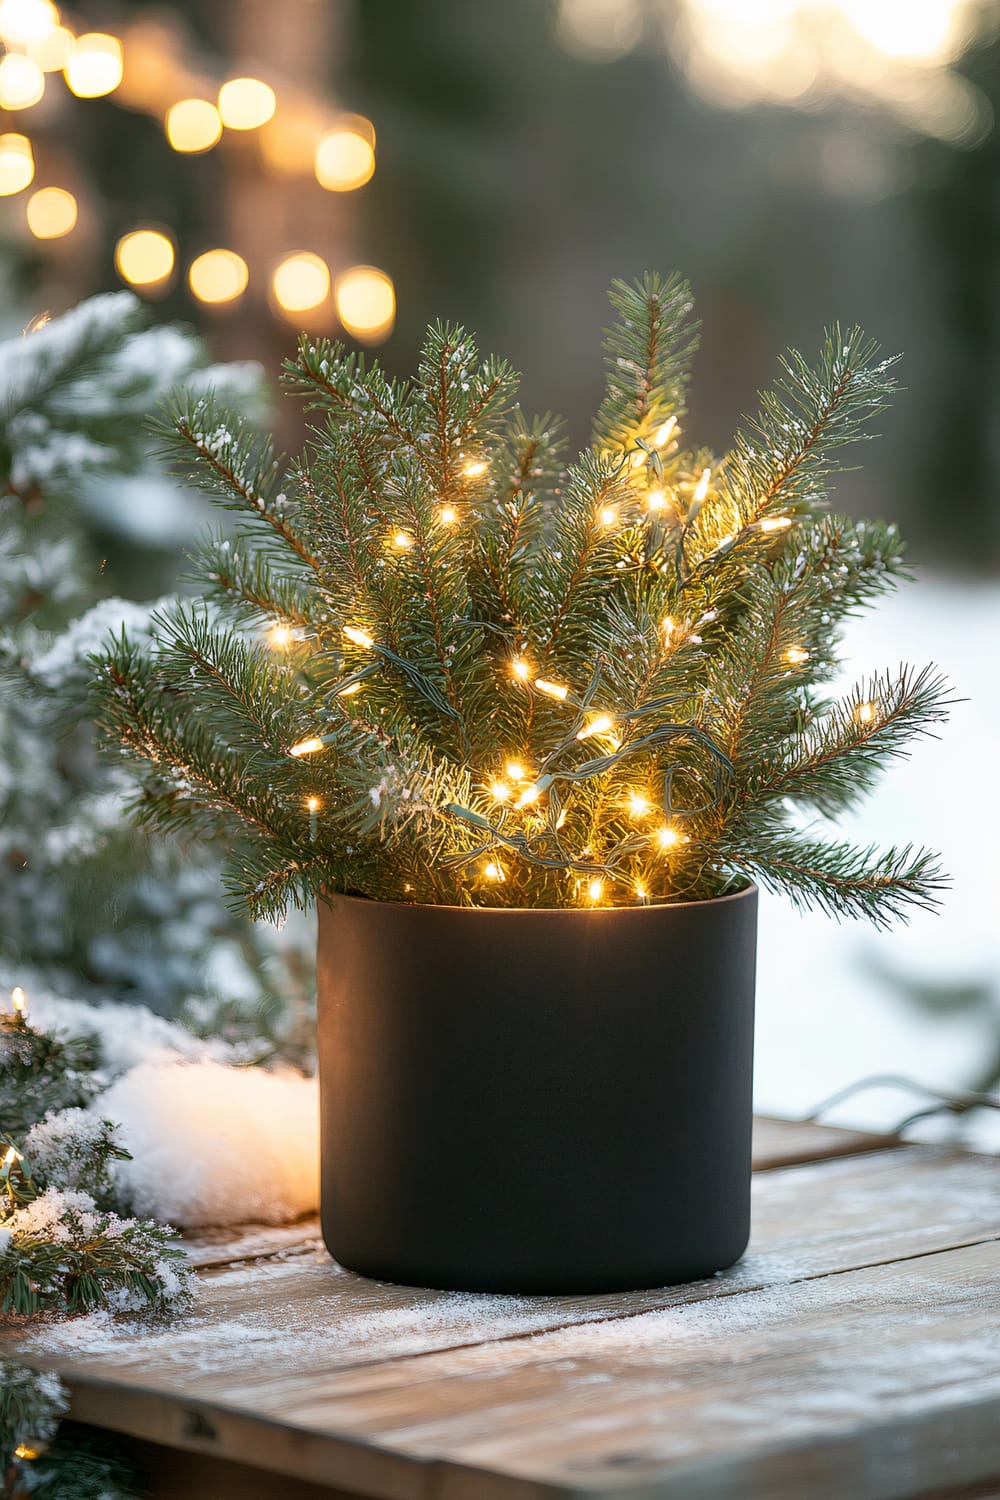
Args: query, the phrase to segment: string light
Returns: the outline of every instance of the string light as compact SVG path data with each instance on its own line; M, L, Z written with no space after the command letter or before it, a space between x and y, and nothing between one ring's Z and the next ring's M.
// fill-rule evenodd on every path
M169 143L176 152L190 154L201 153L211 149L221 138L223 127L222 120L218 110L210 101L198 98L186 98L172 105L165 116L165 131Z
M402 531L398 531L393 535L392 542L394 546L401 551L406 551L411 549L413 545L413 538L408 534Z
M487 471L488 465L485 461L477 460L466 463L461 472L468 478L475 478L479 477Z
M600 901L603 893L604 885L601 879L595 878L589 882L587 889L587 893L591 902L596 903Z
M667 507L668 502L666 494L664 490L659 488L654 488L649 490L646 496L646 502L647 508L651 511L660 511Z
M23 1160L23 1155L12 1146L9 1146L3 1158L3 1166L9 1169L15 1162Z
M557 700L562 701L567 698L569 690L565 685L537 677L534 681L534 686L540 692Z
M9 52L0 61L0 107L13 111L31 108L40 102L45 92L45 75L36 62L21 53Z
M438 518L442 524L450 525L455 523L458 518L457 512L452 506L443 506L438 513Z
M276 112L276 97L273 89L263 81L250 77L240 77L228 81L220 88L218 96L218 111L223 124L229 129L243 131L256 129L267 123Z
M149 286L165 281L173 271L175 259L174 247L170 239L160 231L145 229L131 232L120 238L116 244L114 257L116 267L121 277L132 285Z
M707 496L711 482L712 472L710 466L703 469L693 494L693 499L694 503L700 503L704 501Z
M529 680L531 673L531 668L529 663L522 657L518 657L513 660L511 664L511 670L513 675L520 681L525 682Z
M315 176L320 185L329 191L352 191L364 186L373 176L375 169L374 132L369 122L364 121L368 128L367 134L357 125L344 123L322 138L316 147L314 161Z
M123 52L121 42L112 35L94 32L77 37L64 69L64 77L71 92L79 98L102 97L114 91L123 79Z
M564 807L559 813L555 823L555 828L558 832L564 825L567 817L567 811Z
M3 0L0 4L0 38L7 46L22 47L39 42L55 27L58 20L58 12L51 0Z
M522 792L515 805L518 810L532 805L538 801L541 795L540 789L536 785L532 785L525 788Z
M24 1444L19 1444L14 1450L15 1457L24 1461L35 1461L40 1455L40 1451Z
M484 873L487 878L494 881L503 882L506 878L503 868L499 863L491 861L484 866Z
M760 531L765 533L782 531L788 528L792 525L792 518L788 517L773 517L763 519L758 523Z
M648 899L648 891L641 883L637 882L634 887L636 897L640 902L645 903Z
M651 805L647 799L642 795L636 792L632 792L629 796L627 805L629 813L635 817L640 817L649 813L651 809Z
M513 782L518 783L526 779L528 773L522 764L511 761L506 764L505 773L508 779Z
M0 135L0 196L8 196L18 193L30 184L34 176L35 167L31 144L28 138L22 134L10 132Z
M234 251L220 248L204 252L193 261L188 271L188 281L191 292L199 301L214 305L223 304L233 301L242 295L249 283L249 269L245 260Z
M631 453L629 462L632 469L638 469L647 463L649 455L644 448L638 448Z
M370 650L374 645L374 639L369 633L360 627L350 626L342 626L342 633L349 641L358 646Z
M26 1013L26 1007L27 1003L24 989L20 986L16 986L12 991L11 996L12 1007L16 1016L23 1018Z
M321 807L321 801L317 796L312 795L307 798L307 808L310 813L315 813Z
M674 829L668 826L664 826L659 829L656 834L656 839L659 846L663 851L674 847L682 841L682 836Z
M287 648L293 640L293 630L288 626L281 623L275 623L267 633L267 641L272 648L279 649Z
M376 267L356 266L348 270L338 279L335 290L335 301L338 318L346 330L361 341L378 342L388 336L394 326L396 306L394 285L390 277Z
M328 264L318 255L305 250L288 256L280 262L273 272L271 285L275 301L282 310L288 312L303 312L317 307L327 299L330 293L331 279Z
M297 758L315 753L324 748L323 739L313 736L305 739L290 747L288 754L292 757Z
M657 449L662 449L669 443L674 436L677 428L678 420L676 416L670 416L657 430L653 439L653 446Z
M71 232L77 223L78 211L77 201L72 193L57 187L48 187L37 190L28 200L26 206L26 219L30 232L38 239L53 239L62 237Z
M614 720L604 712L597 715L577 733L576 740L584 740L590 737L607 733L614 728Z
M860 703L857 710L857 719L862 724L868 724L872 722L875 717L875 706L871 701Z
M490 793L494 800L501 803L506 802L511 797L511 788L503 782L495 781L490 785Z
M42 37L25 44L26 53L45 73L65 71L75 47L75 39L71 31L60 25L52 26Z
M337 696L341 697L346 696L351 696L361 691L363 686L362 682L359 681L348 685L337 692Z
M664 632L668 644L677 628L677 623L671 616L666 616L661 622L661 627Z
M618 519L617 511L611 506L600 509L600 519L602 524L609 527L614 525Z
M810 659L810 653L802 647L790 647L784 653L784 659L789 663L793 665L800 665L806 662Z

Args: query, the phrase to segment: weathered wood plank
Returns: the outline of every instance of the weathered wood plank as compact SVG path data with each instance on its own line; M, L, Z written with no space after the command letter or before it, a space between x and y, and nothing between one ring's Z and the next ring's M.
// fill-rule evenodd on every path
M319 1374L312 1382L275 1382L266 1423L253 1423L227 1401L211 1413L215 1445L238 1443L246 1462L396 1500L701 1500L740 1496L740 1500L887 1500L936 1487L967 1485L1000 1473L999 1245L995 1242L763 1290L668 1307L629 1318ZM157 1436L173 1446L206 1448L208 1435L188 1432L161 1402ZM79 1416L92 1419L92 1393L80 1394Z

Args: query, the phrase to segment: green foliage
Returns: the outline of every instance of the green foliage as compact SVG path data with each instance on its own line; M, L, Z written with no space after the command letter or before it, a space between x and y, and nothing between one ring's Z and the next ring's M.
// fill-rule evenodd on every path
M69 1406L68 1394L58 1377L50 1372L34 1371L0 1355L0 1483L5 1500L132 1500L136 1493L134 1468L119 1453L115 1438L60 1421Z
M21 1137L49 1111L69 1109L87 1105L105 1086L97 1073L101 1051L96 1037L61 1038L55 1034L36 1030L21 1016L0 1011L0 1130L14 1137Z
M400 384L340 345L304 339L287 379L313 410L312 438L299 462L283 468L245 425L200 396L177 400L170 438L179 464L240 515L234 537L208 543L200 558L206 601L159 616L151 643L120 636L98 662L103 723L148 769L137 809L150 822L226 830L230 889L255 915L273 915L331 888L388 900L515 907L708 899L756 879L837 915L863 915L879 923L935 901L942 877L927 851L858 849L824 841L800 817L840 813L858 803L885 764L944 717L947 687L931 669L880 672L835 702L821 691L838 667L838 625L906 575L896 528L828 514L827 489L841 447L857 440L894 390L890 364L858 330L830 329L814 365L794 351L723 459L682 445L679 425L695 338L687 283L653 276L611 290L617 321L607 340L608 384L591 447L564 469L555 423L528 423L514 403L515 377L458 328L432 327L414 381Z

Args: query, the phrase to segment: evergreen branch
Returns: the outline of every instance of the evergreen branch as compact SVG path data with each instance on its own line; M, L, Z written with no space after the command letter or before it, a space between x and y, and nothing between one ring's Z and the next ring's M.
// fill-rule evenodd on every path
M666 278L650 273L633 284L615 280L609 298L618 320L606 335L607 391L595 422L594 442L613 449L627 448L638 442L651 443L659 427L670 418L681 415L692 361L698 342L696 325L689 320L693 305L689 284L676 274Z

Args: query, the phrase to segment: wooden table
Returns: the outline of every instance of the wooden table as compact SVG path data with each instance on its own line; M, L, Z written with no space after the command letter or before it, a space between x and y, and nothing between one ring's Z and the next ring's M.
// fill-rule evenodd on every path
M127 1434L153 1471L159 1500L380 1497L384 1500L784 1500L1000 1494L999 1164L991 1158L816 1127L760 1120L755 1134L754 1229L750 1250L739 1266L702 1283L633 1294L564 1298L477 1297L378 1285L341 1270L322 1251L315 1225L203 1237L190 1243L202 1286L198 1309L179 1324L151 1335L122 1331L98 1317L5 1337L5 1348L66 1377L76 1419Z

